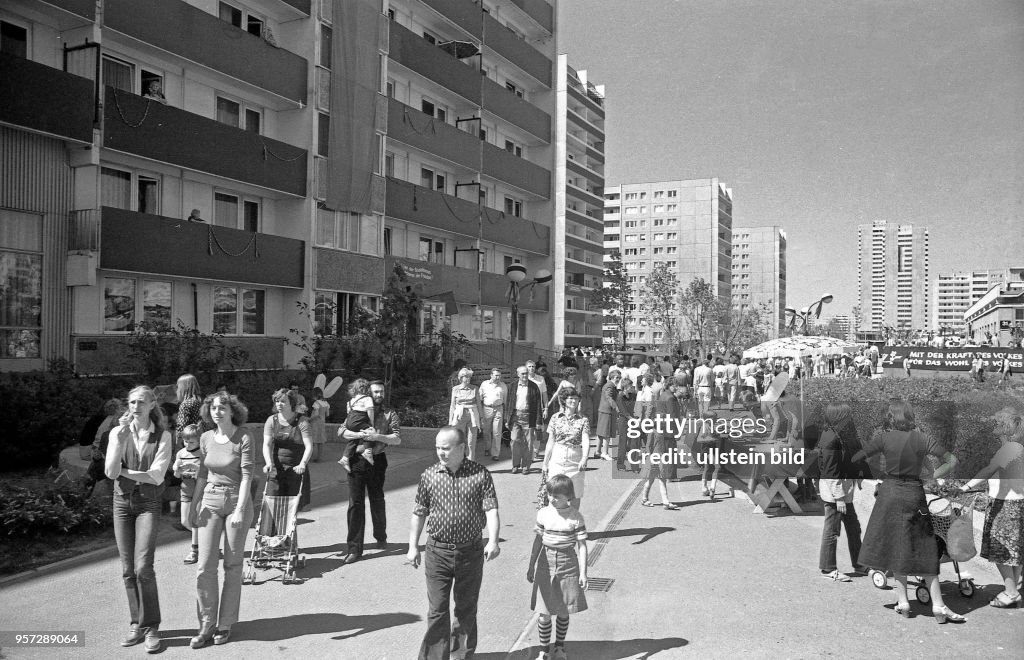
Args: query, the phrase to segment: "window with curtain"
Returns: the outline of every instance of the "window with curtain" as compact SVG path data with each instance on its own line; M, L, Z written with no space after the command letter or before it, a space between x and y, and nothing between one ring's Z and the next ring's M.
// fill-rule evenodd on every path
M128 92L134 92L134 66L126 62L107 56L103 56L102 65L103 84Z
M215 193L214 214L214 225L236 228L238 227L239 200L237 196L221 193Z
M261 290L242 289L242 333L252 335L261 335L265 334L265 291Z
M104 167L101 170L101 205L127 210L131 210L131 172Z
M40 354L42 295L42 221L38 215L0 209L0 358L38 358Z
M236 289L231 287L214 286L213 291L213 305L212 316L214 333L228 335L237 334L237 314L238 310Z
M331 335L335 334L336 328L336 295L332 292L316 292L314 299L314 331L326 335Z
M24 59L28 58L27 57L28 32L26 28L6 21L0 21L0 52Z
M147 330L169 329L171 325L172 283L167 281L143 280L143 317Z
M216 117L217 121L234 127L239 127L240 123L241 109L240 104L234 101L218 96L216 100Z
M132 332L135 328L136 280L127 278L104 278L104 332Z
M142 213L155 214L159 214L159 181L153 177L143 176L138 176L138 206L137 210Z

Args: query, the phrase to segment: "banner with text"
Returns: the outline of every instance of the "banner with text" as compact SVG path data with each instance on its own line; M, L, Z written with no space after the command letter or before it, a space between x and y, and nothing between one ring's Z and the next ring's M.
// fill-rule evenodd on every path
M906 360L911 369L958 371L969 371L974 361L980 357L983 362L983 367L987 372L1001 366L1004 359L1009 359L1011 369L1018 372L1024 370L1024 352L1021 348L999 347L975 347L945 348L902 346L886 346L882 349L881 362L883 367L903 368Z

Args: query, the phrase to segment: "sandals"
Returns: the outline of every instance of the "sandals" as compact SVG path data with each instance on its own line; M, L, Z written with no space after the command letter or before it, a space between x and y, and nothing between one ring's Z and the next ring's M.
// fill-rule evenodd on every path
M1015 598L1009 597L1005 591L1003 591L990 601L990 606L997 608L1018 608L1022 606L1022 598L1019 592Z
M894 607L894 610L896 613L904 618L910 618L910 606L909 602L903 606L897 603Z
M664 509L667 510L678 510L679 508L678 506L673 503L669 502L664 504Z
M945 606L941 608L933 608L933 615L938 624L945 624L947 621L953 623L964 623L967 619L961 615L951 611L949 608Z
M645 498L641 500L641 505L645 507L653 507L654 505L649 499Z

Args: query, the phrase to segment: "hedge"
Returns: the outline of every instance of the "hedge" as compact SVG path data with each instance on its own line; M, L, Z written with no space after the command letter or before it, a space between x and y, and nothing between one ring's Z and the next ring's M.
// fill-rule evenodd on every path
M61 450L77 443L80 431L90 416L98 412L103 402L112 397L124 398L133 386L145 382L141 377L125 376L81 377L65 362L55 361L46 372L20 372L0 374L0 399L10 414L6 415L7 424L0 438L0 453L5 459L0 465L0 472L6 472L57 465ZM301 391L310 399L312 384L305 370L277 370L222 372L218 374L218 382L200 382L202 392L209 393L221 382L249 408L249 422L264 421L272 412L271 397L274 391L292 382L298 383ZM421 372L398 379L391 394L391 403L399 411L405 426L425 425L438 426L446 422L449 391L445 384L446 374ZM343 421L345 414L346 391L344 387L332 399L331 421ZM338 371L327 376L342 375L347 383L353 376ZM165 385L171 383L146 383L152 385Z
M879 379L847 379L813 378L804 382L805 414L809 423L821 426L823 410L828 403L843 402L850 404L858 433L865 444L881 427L890 400L906 400L912 404L918 428L926 434L937 439L958 458L958 465L951 478L970 479L988 463L1001 444L994 432L993 415L1007 406L1024 412L1024 388L1017 384L1001 387L996 383L978 383L966 377L923 379L887 377Z
M109 502L90 499L79 484L66 480L60 483L51 482L53 470L47 473L47 482L41 486L30 488L0 484L0 529L4 536L19 537L38 537L49 533L78 531L90 528L103 528L109 526L112 516Z

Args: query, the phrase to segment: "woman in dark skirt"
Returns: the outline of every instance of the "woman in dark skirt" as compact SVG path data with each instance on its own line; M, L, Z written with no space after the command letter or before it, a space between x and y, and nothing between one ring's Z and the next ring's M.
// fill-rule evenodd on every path
M611 460L609 453L612 439L617 433L617 420L619 413L617 402L619 393L618 385L621 378L621 372L615 369L609 371L607 379L601 389L601 396L598 414L598 422L596 432L598 439L597 453L596 458Z
M915 428L913 408L906 401L896 401L889 404L886 429L880 432L851 460L855 461L878 454L885 460L874 508L868 523L859 557L860 564L881 571L891 571L897 584L895 588L897 599L895 612L908 618L910 607L906 591L907 575L918 575L927 583L931 596L933 613L938 623L965 621L964 617L949 610L944 603L939 585L939 554L925 498L921 475L926 456L930 454L941 459L943 464L934 470L934 478L941 479L956 466L956 458L934 439L925 436Z
M309 505L311 489L309 475L305 473L312 454L311 428L307 418L295 412L298 402L297 391L283 388L276 391L273 396L275 413L268 418L265 424L263 453L265 462L264 471L269 475L268 496L291 496L300 495L299 506L300 510Z

